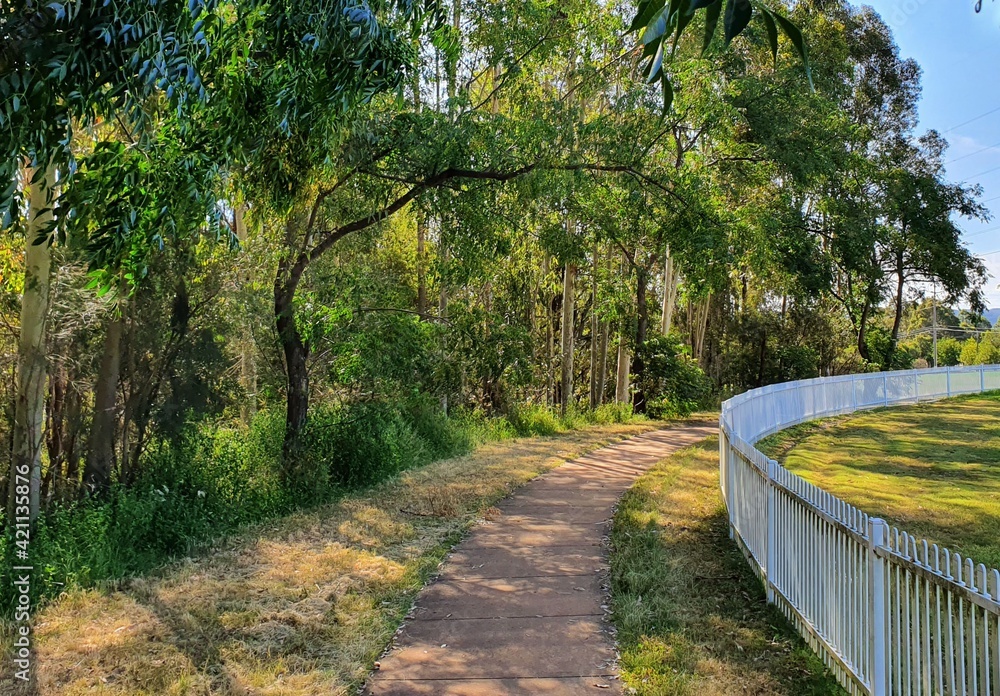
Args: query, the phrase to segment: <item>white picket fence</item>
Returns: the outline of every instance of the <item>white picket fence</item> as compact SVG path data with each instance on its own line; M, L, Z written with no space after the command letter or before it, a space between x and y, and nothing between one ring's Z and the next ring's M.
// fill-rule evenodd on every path
M1000 365L853 375L791 382L752 390L724 402L720 422L720 480L734 538L767 590L768 600L780 608L851 694L918 696L944 694L995 696L1000 693L1000 572L891 527L798 477L752 446L763 437L802 422L866 409L1000 389Z

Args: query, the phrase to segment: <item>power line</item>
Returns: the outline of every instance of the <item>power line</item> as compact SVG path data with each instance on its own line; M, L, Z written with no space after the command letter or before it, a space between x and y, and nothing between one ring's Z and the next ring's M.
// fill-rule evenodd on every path
M985 171L967 178L965 180L976 179L987 174L1000 170L1000 166L997 166Z
M984 147L974 152L953 159L947 160L944 164L949 164L963 160L993 149L1000 147L1000 142L999 142L992 145Z
M964 238L970 238L980 236L987 233L995 231L1000 230L1000 226L993 227L970 234L966 234Z
M941 332L947 332L963 334L974 334L978 335L989 334L996 334L995 330L989 329L962 328L957 327L936 326L936 331ZM934 329L933 327L926 327L899 334L898 339L903 340L927 333L931 333Z
M992 114L1000 111L1000 106L993 109L948 129L940 132L941 134L945 134L972 123Z

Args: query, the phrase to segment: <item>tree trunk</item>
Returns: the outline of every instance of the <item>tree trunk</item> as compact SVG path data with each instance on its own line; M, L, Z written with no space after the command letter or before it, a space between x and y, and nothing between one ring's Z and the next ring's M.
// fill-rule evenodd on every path
M254 348L254 342L249 320L245 317L240 328L240 380L244 393L244 401L241 405L241 418L245 424L249 424L257 410L257 369ZM237 237L242 245L246 243L248 236L245 221L246 205L241 203L234 208L234 224ZM247 282L247 277L241 277L240 282Z
M636 271L637 291L636 289L637 311L636 340L637 353L633 362L633 370L637 387L633 396L633 409L635 413L645 413L646 407L646 397L643 387L643 382L645 367L641 351L647 339L648 329L648 309L647 294L648 272L645 267L639 266Z
M617 367L615 401L620 404L627 403L629 396L630 356L623 332L619 339L617 355Z
M425 318L427 313L428 301L426 273L426 225L421 212L417 211L417 221L416 225L417 239L417 260L416 258L417 270L418 289L417 296L417 311L421 318Z
M897 284L895 296L895 310L891 336L891 349L894 353L897 341L903 313L903 300L905 281L905 273L903 265L903 253L899 251L896 258L897 264ZM889 357L891 360L891 353Z
M555 340L554 317L554 297L549 295L548 290L544 288L550 272L550 256L546 252L543 259L543 300L545 308L546 343L546 405L552 407L555 403Z
M448 112L451 122L455 121L458 113L457 94L457 73L460 57L457 52L453 60L447 67L447 72ZM454 0L453 4L452 27L459 42L461 41L460 37L461 19L461 4L462 0Z
M293 304L295 287L290 281L283 283L278 280L275 285L274 306L277 332L283 351L286 376L286 425L283 452L287 464L292 454L298 437L305 425L308 413L309 397L309 385L307 365L308 349L295 325Z
M561 345L562 354L561 371L561 411L564 416L574 397L573 381L574 373L574 342L575 288L576 268L574 264L566 263L564 270Z
M862 312L859 323L857 345L860 356L866 361L870 362L871 355L866 342L867 323L871 308L871 304L866 300Z
M12 436L13 442L8 511L9 519L27 516L33 521L38 515L40 503L41 457L44 440L43 432L47 367L45 332L50 286L51 256L49 242L35 243L48 232L53 218L51 211L55 173L53 168L48 168L39 182L31 183L37 170L28 167L24 173L28 200L25 258L25 274L20 317L21 325L18 346L15 413ZM25 511L25 497L28 504Z
M117 391L119 380L121 360L121 342L124 320L116 308L115 314L110 317L106 331L95 394L94 410L89 440L88 453L84 473L84 484L91 493L104 493L110 485L114 463L114 451L116 428L118 419L117 406Z
M696 313L695 340L694 353L696 360L700 363L702 362L705 336L706 335L711 299L711 292L700 303Z
M61 482L55 481L56 488L55 493L61 499L73 499L78 495L79 477L79 457L77 451L77 444L78 434L81 428L81 394L73 387L68 385L65 397L64 428L63 432L64 440L61 448L65 464L65 475Z
M444 245L442 222L438 219L440 252L443 266L440 287L438 307L438 316L443 319L446 318L448 302L449 301L448 290L445 282L444 271L450 259L450 255L448 247ZM449 396L446 391L442 396L440 401L442 410L446 415L448 413L449 403ZM441 348L442 360L446 355L446 337L442 334L441 341Z
M592 411L597 407L599 398L598 385L598 364L599 328L597 306L598 274L599 262L599 247L595 243L594 252L591 291L590 345L590 394L589 405Z
M603 405L605 398L605 394L607 382L607 373L608 341L609 327L607 321L601 323L600 333L599 366L598 399L598 405Z
M49 373L49 394L47 404L46 440L49 464L48 469L42 479L40 499L47 503L54 494L63 473L65 458L64 445L66 441L65 432L70 425L66 418L68 382L65 365L61 365L57 368L53 366Z
M761 332L758 356L758 373L756 381L756 387L759 388L764 386L764 380L766 368L767 346L767 332L765 330Z
M427 269L426 249L427 223L423 212L418 209L415 213L416 217L417 253L416 259L418 284L417 303L417 310L422 319L426 316L428 308ZM414 110L417 114L421 113L422 108L420 86L420 70L414 70L413 83Z
M663 282L664 284L663 297L661 311L661 325L660 330L663 335L667 335L670 331L672 327L672 320L676 304L678 275L668 244L665 258Z

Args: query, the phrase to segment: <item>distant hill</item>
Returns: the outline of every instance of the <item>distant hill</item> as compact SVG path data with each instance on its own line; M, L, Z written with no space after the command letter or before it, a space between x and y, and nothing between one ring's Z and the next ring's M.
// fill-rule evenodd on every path
M990 322L991 325L995 326L999 317L1000 319L1000 308L992 308L984 311L983 315L986 320Z

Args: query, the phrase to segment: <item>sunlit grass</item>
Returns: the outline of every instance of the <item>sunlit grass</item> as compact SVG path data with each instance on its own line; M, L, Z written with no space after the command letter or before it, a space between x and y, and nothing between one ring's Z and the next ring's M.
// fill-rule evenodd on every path
M893 525L993 567L1000 567L1000 394L993 393L924 404L885 409L799 426L766 439L758 447L804 478L870 514L883 517Z
M718 441L714 437L703 444L680 451L643 476L623 498L616 514L612 536L612 577L613 617L618 630L623 682L642 696L717 696L737 694L786 694L790 696L830 696L844 693L778 611L767 605L762 587L728 536L728 526L718 486Z
M52 602L35 617L39 694L129 696L254 694L258 696L341 695L355 693L411 607L414 596L437 567L449 547L502 496L538 474L608 442L655 428L655 423L603 425L564 434L483 445L473 453L412 470L360 494L348 496L333 504L270 522L224 542L204 554L171 565L154 576L135 579L104 590L74 591ZM10 646L10 634L0 636L0 650ZM8 693L9 684L0 680L0 693Z

